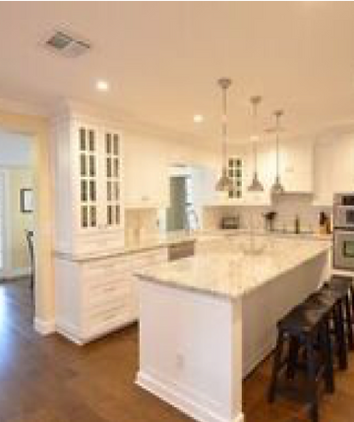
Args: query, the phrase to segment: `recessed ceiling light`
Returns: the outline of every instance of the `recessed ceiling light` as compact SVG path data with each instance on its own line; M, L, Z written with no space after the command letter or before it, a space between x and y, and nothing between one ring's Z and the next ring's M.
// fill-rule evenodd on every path
M97 90L106 92L107 91L109 90L109 85L107 81L102 80L98 80L96 83L96 86Z
M203 115L199 114L195 114L197 115L194 115L193 119L195 123L200 123L204 121L204 119Z

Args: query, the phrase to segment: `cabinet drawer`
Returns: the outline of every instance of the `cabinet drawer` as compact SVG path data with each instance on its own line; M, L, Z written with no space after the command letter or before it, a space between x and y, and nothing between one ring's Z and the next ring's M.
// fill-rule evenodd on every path
M148 252L140 253L134 256L134 258L131 263L131 268L134 273L134 270L139 268L144 267L151 265L154 265L168 261L167 260L167 250L165 249L159 249L157 250L150 251Z
M121 266L120 260L116 258L110 259L101 259L88 263L83 264L82 269L83 276L86 278L98 278L102 277L103 278L111 275L119 271Z
M87 286L85 294L84 303L84 308L88 308L94 304L103 304L115 300L119 301L123 298L131 296L132 289L131 284L132 284L131 280L127 279L121 280L109 283L99 284L98 283L91 286Z
M84 315L84 321L88 324L93 324L112 319L121 315L128 314L131 308L131 302L130 295L126 294L119 297L114 297L101 303L97 304L92 304L84 310L83 317Z
M134 321L134 318L129 306L125 304L121 304L121 306L113 309L109 309L92 314L85 319L83 329L84 337L88 338L92 337L96 337L106 333L107 332Z

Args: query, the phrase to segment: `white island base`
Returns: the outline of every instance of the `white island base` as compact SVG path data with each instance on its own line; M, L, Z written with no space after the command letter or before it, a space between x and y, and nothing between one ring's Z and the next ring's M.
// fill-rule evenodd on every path
M140 275L140 366L136 381L138 385L179 409L199 422L242 422L244 418L242 411L242 379L263 359L269 354L275 343L277 320L316 289L328 273L328 251L325 250L287 271L242 295L229 297L199 290L170 285ZM265 393L268 385L264 385Z

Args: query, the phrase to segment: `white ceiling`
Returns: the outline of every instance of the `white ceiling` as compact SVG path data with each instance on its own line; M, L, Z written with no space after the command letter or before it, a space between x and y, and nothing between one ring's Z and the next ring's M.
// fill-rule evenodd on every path
M0 130L0 167L11 167L15 166L26 167L31 166L32 155L31 154L31 140L29 136L11 132Z
M52 108L60 98L69 97L117 109L134 119L152 123L175 130L199 135L206 141L215 139L219 135L220 94L215 81L221 76L229 76L235 81L230 90L230 131L232 139L248 136L250 129L248 100L251 95L260 94L264 96L261 112L262 126L271 126L271 111L280 107L285 109L284 124L291 134L311 133L332 125L351 124L354 120L354 2L314 2L45 2L0 2L0 97L26 101L48 109ZM89 39L93 45L93 50L85 56L75 59L66 59L50 54L39 45L39 41L54 28L67 29ZM107 93L96 92L94 85L97 78L104 78L111 84L111 90ZM192 118L196 112L205 115L205 122L200 125L194 124Z

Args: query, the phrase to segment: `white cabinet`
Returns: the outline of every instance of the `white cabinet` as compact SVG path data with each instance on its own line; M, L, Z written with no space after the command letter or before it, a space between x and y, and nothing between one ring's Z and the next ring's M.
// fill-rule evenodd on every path
M124 167L126 189L125 190L125 206L128 208L165 208L169 206L169 178L167 158L164 152L165 148L159 146L160 144L153 140L132 135L129 135L126 143Z
M167 261L167 248L160 248L154 250L94 259L83 261L74 261L58 255L55 260L56 286L56 327L59 332L78 344L83 344L137 320L138 316L138 300L137 281L134 273L140 269Z
M58 121L54 124L53 145L54 155L56 220L55 231L55 250L63 252L76 254L106 250L122 246L124 239L124 232L122 152L122 138L120 132L113 126L108 126L101 123L69 116Z
M313 191L313 145L311 142L299 141L289 141L280 143L280 150L279 159L281 180L287 193L309 193ZM260 193L255 196L258 200L266 205L271 203L271 188L274 182L276 175L276 150L274 142L266 142L258 145L258 176L264 188L264 192ZM246 190L252 179L254 168L254 159L251 152L251 147L249 147L249 151L246 155L245 162L245 166L246 170L245 177ZM245 194L249 197L255 194ZM253 201L247 198L248 203Z
M289 141L281 144L280 157L280 172L283 184L285 188L286 192L292 192L309 193L313 192L313 144L309 141Z
M354 136L347 136L337 137L315 144L315 192L314 203L318 205L331 206L333 202L333 194L336 192L347 192L353 190L354 182Z

